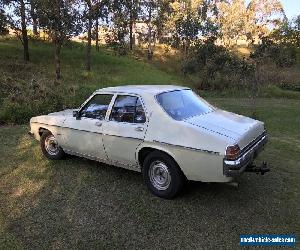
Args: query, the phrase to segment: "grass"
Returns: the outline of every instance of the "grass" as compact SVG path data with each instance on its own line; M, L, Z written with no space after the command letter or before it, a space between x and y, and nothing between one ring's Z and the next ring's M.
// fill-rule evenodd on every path
M116 56L113 52L103 48L98 54L93 48L92 61L92 71L88 72L84 70L85 48L82 44L72 43L62 49L62 78L59 82L55 80L54 69L54 52L52 44L36 41L30 41L30 62L25 64L22 60L22 50L20 42L13 39L1 39L0 45L0 124L20 124L28 122L31 116L69 107L79 106L94 90L107 86L134 84L183 84L180 77L174 74L170 74L161 70L154 66L140 60L129 57L124 57Z
M107 86L134 84L177 84L191 87L198 90L197 83L200 79L189 76L184 77L180 72L181 65L179 53L166 46L158 46L155 51L153 61L149 63L142 52L138 50L131 54L123 57L117 56L111 51L103 47L98 54L93 47L92 60L92 71L88 72L84 70L85 49L84 45L77 43L71 43L62 49L62 80L55 81L53 57L54 53L52 44L34 40L30 42L30 63L24 63L22 59L22 47L20 42L14 39L2 39L0 41L0 124L21 124L28 123L30 117L50 112L80 105L94 90ZM300 99L300 91L282 90L276 85L262 86L259 92L259 97L275 97L293 99ZM204 91L200 90L200 94L205 97L229 97L250 97L250 89L243 89L229 88L222 91ZM299 82L298 67L287 70L281 70L278 74L278 69L270 69L270 75L264 76L269 83L274 75L278 75L277 80L286 79L288 75L292 80L288 87L293 87L293 81Z
M299 213L300 169L300 145L299 116L300 100L258 99L257 114L260 119L266 122L270 138L268 145L257 161L267 160L271 165L273 171L263 176L249 173L242 176L239 180L241 184L238 190L224 184L208 184L196 182L189 183L181 196L174 200L165 200L155 197L149 193L143 183L141 174L75 157L70 157L61 161L49 161L42 155L38 143L27 136L28 126L6 126L0 128L0 139L2 143L0 163L0 249L47 248L132 248L136 249L143 248L210 248L235 249L239 248L239 235L255 233L293 233L300 234ZM248 99L210 98L211 102L223 108L246 115L250 114Z
M1 39L0 44L0 122L0 140L2 144L0 150L0 249L63 248L193 248L234 249L239 248L239 235L251 233L295 233L299 238L300 232L299 218L300 166L300 136L299 123L300 98L299 92L279 89L276 85L261 89L255 112L258 119L265 122L271 139L266 148L257 161L267 160L271 165L272 171L264 176L252 174L244 174L239 180L241 184L238 190L224 184L208 184L190 181L181 196L174 200L162 200L150 194L144 185L141 174L75 157L69 157L62 161L49 161L41 153L38 143L27 136L28 126L24 125L13 126L8 124L26 124L31 116L78 105L94 90L102 87L126 84L177 84L195 87L190 78L183 78L179 72L178 61L172 59L172 54L164 53L169 49L162 47L156 52L152 65L134 54L123 58L102 47L99 53L93 51L92 72L86 72L83 65L85 56L84 46L74 43L62 50L62 80L54 81L53 49L51 44L31 40L30 47L31 63L22 62L22 50L19 41L8 39ZM247 91L231 90L220 92L201 91L200 94L218 107L249 116L253 113ZM293 78L298 78L299 74L293 71Z

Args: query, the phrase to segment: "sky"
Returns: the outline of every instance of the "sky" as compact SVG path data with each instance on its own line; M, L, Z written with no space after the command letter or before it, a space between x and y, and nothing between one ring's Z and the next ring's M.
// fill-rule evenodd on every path
M300 15L300 0L281 0L281 2L285 11L286 14L289 19L294 17L298 15Z
M300 0L280 0L281 4L282 3L286 16L290 19L299 15L300 15ZM245 0L246 4L247 4L251 1L249 0Z

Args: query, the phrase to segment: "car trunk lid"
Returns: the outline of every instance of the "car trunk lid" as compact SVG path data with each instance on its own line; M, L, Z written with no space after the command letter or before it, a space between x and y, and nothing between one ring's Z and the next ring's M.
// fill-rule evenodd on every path
M240 115L229 112L223 110L217 109L212 112L199 116L195 116L185 120L187 122L193 125L209 130L236 141L240 147L242 149L254 140L264 132L264 125L262 122Z

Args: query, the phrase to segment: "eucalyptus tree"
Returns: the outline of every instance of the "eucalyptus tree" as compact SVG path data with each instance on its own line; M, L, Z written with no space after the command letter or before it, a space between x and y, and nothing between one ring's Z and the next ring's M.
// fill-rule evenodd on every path
M36 10L37 12L37 6L39 2L38 0L29 0L30 8L30 14L32 22L32 27L33 35L37 37L38 35L38 22L37 15Z
M28 19L26 15L26 11L28 3L26 0L3 0L2 4L7 8L11 8L12 10L13 16L10 23L12 29L14 29L16 34L20 40L23 46L23 57L25 61L29 61L29 49L28 40L27 25Z
M247 22L246 20L247 28L247 35L249 40L253 41L255 37L260 38L260 39L270 34L271 30L280 27L286 18L284 10L282 5L279 0L266 0L262 1L258 0L251 0L247 7Z
M61 62L60 57L61 53L61 49L65 41L73 36L78 35L81 31L81 22L80 9L79 2L75 0L40 0L37 9L37 13L39 20L40 27L44 28L47 32L54 45L54 51L56 79L61 79Z
M194 41L202 37L211 38L216 36L218 32L218 26L216 21L218 13L217 3L220 2L217 0L179 0L171 2L172 13L170 16L169 23L174 24L173 27L169 25L172 36L177 41L178 45L182 45L184 50L185 54L187 54L190 46Z
M91 71L91 50L92 34L93 22L95 19L95 32L96 48L98 52L99 50L99 19L103 19L104 18L108 15L108 11L107 7L108 3L108 0L84 0L84 19L88 21L85 22L87 23L86 27L87 33L87 40L86 59L86 63L85 67L87 71Z
M8 31L9 22L9 18L6 13L4 9L2 4L0 2L0 35L4 35L8 34L9 30Z

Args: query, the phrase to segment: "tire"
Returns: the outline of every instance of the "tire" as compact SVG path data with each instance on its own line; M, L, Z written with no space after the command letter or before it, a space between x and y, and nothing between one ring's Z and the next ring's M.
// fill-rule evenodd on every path
M179 167L175 161L171 157L166 154L159 151L153 151L147 155L144 161L142 170L144 181L149 190L155 195L162 198L169 199L174 198L182 190L184 183L185 178Z
M42 134L40 142L41 148L41 149L44 155L49 159L53 160L57 160L62 159L65 155L64 151L63 150L58 144L53 134L49 131L46 131Z

